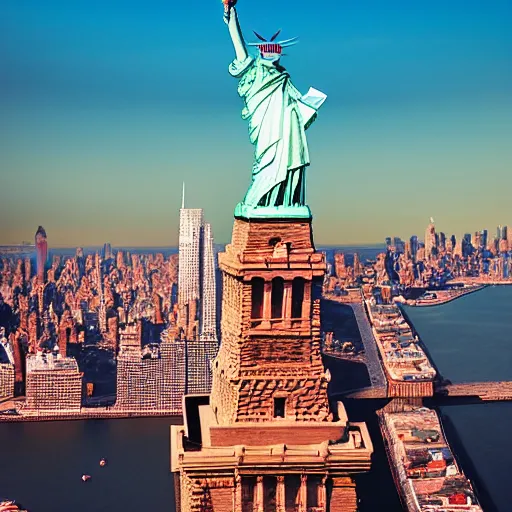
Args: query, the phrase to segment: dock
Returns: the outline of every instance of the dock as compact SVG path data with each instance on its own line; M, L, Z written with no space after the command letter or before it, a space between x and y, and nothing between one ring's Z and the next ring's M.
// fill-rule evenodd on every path
M459 466L446 438L440 419L434 410L422 407L396 413L389 413L382 410L378 412L380 426L392 474L404 508L409 512L431 511L436 512L455 512L463 510L473 512L483 512L472 485Z
M357 322L358 327L364 347L365 353L365 360L371 382L372 388L377 388L381 392L386 389L386 378L382 368L377 349L376 341L373 334L370 323L364 310L363 304L359 302L360 303L352 303L348 304L352 309Z

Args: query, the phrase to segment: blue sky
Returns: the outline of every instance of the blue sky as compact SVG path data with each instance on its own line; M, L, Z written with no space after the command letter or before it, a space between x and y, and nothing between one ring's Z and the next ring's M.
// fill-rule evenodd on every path
M249 185L252 154L235 82L226 69L234 54L222 17L221 1L110 1L3 0L0 4L0 216L0 243L16 243L33 237L39 223L46 228L51 246L94 245L109 241L114 245L175 245L182 180L187 184L187 206L203 208L219 243L230 239L233 209ZM455 234L512 223L510 196L512 188L512 36L512 3L508 1L385 1L263 2L240 0L237 6L244 36L253 41L252 28L268 37L280 27L284 38L300 35L300 42L282 57L295 85L305 93L311 85L329 96L308 136L312 164L308 171L308 200L315 217L315 241L322 244L381 242L385 236L422 235L431 215L441 231Z

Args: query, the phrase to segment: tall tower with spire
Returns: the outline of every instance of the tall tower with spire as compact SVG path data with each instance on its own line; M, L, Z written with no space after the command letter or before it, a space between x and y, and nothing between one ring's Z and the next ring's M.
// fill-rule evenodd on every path
M179 245L178 300L180 314L179 323L185 332L185 337L190 339L217 340L216 301L216 268L212 229L210 223L205 223L202 209L185 208L185 186L183 182L182 195L182 202L180 212Z
M197 209L185 208L185 186L183 183L182 202L182 206L180 210L179 239L179 264L178 287L178 301L180 305L189 305L200 300L200 284L201 278L200 274L201 246L203 223L203 209Z

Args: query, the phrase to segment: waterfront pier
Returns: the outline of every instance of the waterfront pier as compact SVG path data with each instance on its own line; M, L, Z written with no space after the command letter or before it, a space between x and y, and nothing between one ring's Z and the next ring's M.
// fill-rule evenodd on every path
M434 383L434 391L433 398L459 398L463 397L474 398L480 401L508 401L512 400L512 381L501 381L497 382L467 382L451 384L452 383ZM389 389L370 386L362 388L349 390L335 396L339 399L347 398L354 399L373 399L396 398L414 398L406 393L395 395L389 394ZM426 394L420 398L432 398L432 394Z
M348 304L354 312L363 345L364 345L366 364L370 379L372 388L374 393L381 394L386 392L386 386L387 382L379 357L376 342L371 327L361 302Z
M350 389L336 395L336 399L375 399L398 398L408 399L415 398L459 398L463 397L472 398L478 401L507 401L512 400L512 381L486 382L472 382L452 383L448 380L442 379L437 371L434 379L424 380L398 381L392 378L378 353L378 345L372 327L372 323L366 312L362 303L356 302L348 304L354 313L365 350L365 361L372 386ZM411 322L406 318L407 324Z

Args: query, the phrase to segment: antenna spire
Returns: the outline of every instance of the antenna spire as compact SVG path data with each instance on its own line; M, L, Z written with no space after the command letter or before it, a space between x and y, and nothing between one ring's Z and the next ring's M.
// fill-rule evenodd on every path
M182 204L181 208L184 209L185 207L185 182L183 182L182 191Z

